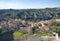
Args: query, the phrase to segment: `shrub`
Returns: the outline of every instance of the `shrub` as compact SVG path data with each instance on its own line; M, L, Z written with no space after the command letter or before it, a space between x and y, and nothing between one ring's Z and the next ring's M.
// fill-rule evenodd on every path
M13 34L15 38L17 38L23 35L24 33L19 31L15 31Z

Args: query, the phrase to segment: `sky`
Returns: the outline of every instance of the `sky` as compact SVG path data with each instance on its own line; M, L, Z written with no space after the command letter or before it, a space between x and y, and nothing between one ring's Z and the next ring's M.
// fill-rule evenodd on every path
M60 0L0 0L0 9L11 9L9 8L16 9L29 9L33 8L35 9L38 8L36 9L41 8L51 8L56 7L60 7Z

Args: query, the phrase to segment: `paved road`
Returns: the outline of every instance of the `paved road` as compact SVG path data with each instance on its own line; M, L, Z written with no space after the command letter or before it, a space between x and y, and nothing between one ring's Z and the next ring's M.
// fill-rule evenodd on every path
M60 41L60 37L59 36L59 41Z

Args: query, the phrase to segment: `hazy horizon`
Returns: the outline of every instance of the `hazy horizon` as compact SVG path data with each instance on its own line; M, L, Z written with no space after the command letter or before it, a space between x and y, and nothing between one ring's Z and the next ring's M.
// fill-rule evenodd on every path
M47 8L60 7L60 0L0 0L0 9L8 9L12 8L13 9L36 9Z

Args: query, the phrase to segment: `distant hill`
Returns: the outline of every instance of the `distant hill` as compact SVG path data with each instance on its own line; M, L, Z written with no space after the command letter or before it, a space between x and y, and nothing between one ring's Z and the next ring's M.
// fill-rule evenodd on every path
M0 21L4 19L8 19L11 18L15 19L16 18L20 18L26 20L33 20L31 21L36 20L47 20L55 18L60 18L60 8L46 8L44 9L0 9Z

